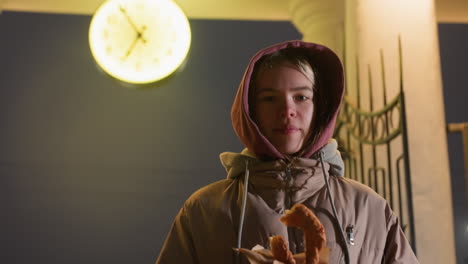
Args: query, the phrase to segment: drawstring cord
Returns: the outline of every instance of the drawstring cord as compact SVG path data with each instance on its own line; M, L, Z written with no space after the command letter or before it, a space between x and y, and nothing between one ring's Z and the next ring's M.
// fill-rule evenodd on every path
M239 227L238 231L238 235L237 248L240 249L241 247L242 234L243 232L243 227L245 215L247 200L248 189L249 177L248 160L245 161L246 169L245 167L244 182L244 191L242 205L240 219ZM236 253L236 263L239 264L240 262L240 254L238 250Z
M329 179L329 175L326 174L326 171L324 166L323 157L323 152L324 151L320 150L319 155L319 157L322 169L325 182L327 190L327 195L331 205L334 217L337 221L340 232L339 232L343 242L344 242L344 247L343 249L345 257L345 263L349 264L350 262L349 250L343 229L339 220L337 216L336 208L332 197L328 179Z

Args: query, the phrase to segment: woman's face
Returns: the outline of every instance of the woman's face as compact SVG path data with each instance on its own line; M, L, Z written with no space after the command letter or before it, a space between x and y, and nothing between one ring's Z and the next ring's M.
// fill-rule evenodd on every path
M309 132L312 120L314 107L312 99L314 82L301 72L298 67L286 62L285 62L270 68L266 68L260 71L257 77L254 94L254 118L262 133L282 154L293 154L300 150Z

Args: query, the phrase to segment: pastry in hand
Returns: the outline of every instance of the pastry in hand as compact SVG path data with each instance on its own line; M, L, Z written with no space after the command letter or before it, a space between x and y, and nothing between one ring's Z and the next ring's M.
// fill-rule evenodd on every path
M301 204L296 204L289 210L287 210L285 215L280 219L285 225L299 228L303 230L305 243L305 252L293 255L283 237L279 236L274 236L270 238L270 247L271 251L265 249L259 245L255 246L252 250L241 248L236 250L248 258L251 264L327 264L328 262L329 249L325 247L326 239L324 227L316 216L305 206Z
M285 214L280 220L287 226L300 228L304 232L305 246L306 260L306 264L319 264L319 259L320 253L325 246L326 240L325 231L323 226L319 220L312 211L302 204L296 204L289 210L287 210ZM281 257L286 253L278 253ZM282 248L278 245L275 245L276 248ZM272 250L273 255L276 257L275 252Z
M281 236L274 236L270 238L270 244L271 252L274 258L286 264L296 264L296 262L292 253L289 249L287 244L283 237Z

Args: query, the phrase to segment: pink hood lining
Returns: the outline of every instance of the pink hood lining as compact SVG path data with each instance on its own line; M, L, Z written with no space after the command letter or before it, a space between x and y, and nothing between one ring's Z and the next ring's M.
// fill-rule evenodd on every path
M317 69L322 80L320 89L328 89L325 91L327 98L331 98L331 104L327 110L333 113L331 120L326 124L320 124L323 128L320 138L313 144L305 148L301 157L309 158L326 144L332 136L344 92L344 74L342 65L337 55L327 47L318 44L310 43L298 40L294 40L281 43L262 49L253 56L245 72L237 92L231 111L231 116L233 128L240 139L245 146L258 157L269 159L286 159L285 155L279 152L260 131L257 125L250 117L248 99L250 81L254 67L257 61L263 56L285 48L292 47L305 48L311 64Z

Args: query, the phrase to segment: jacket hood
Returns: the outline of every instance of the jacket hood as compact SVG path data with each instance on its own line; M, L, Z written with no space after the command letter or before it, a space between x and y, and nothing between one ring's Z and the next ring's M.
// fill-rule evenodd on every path
M298 40L294 40L277 44L263 49L258 52L252 57L240 83L231 111L231 116L233 128L243 144L258 157L272 159L284 159L287 157L279 152L271 142L260 132L259 128L250 115L249 108L249 87L253 71L256 64L263 56L283 49L292 47L299 48L304 52L304 55L312 66L317 77L320 81L318 88L323 95L325 109L318 111L314 111L314 115L322 113L328 113L327 118L320 123L314 123L314 126L320 127L321 131L318 137L312 142L308 146L304 146L301 157L309 158L320 149L325 146L332 136L344 92L344 74L342 65L337 55L327 47L317 44L305 42Z

